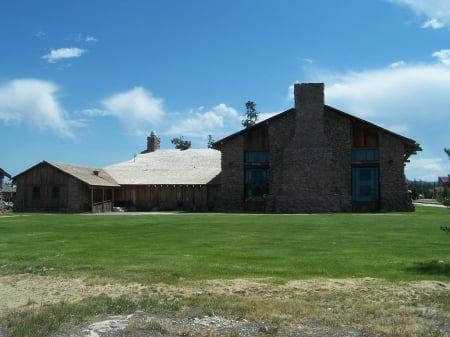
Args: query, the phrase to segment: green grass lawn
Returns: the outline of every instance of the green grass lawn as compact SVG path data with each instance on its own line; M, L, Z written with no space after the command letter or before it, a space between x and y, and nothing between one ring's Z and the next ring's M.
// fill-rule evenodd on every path
M440 230L440 225L450 225L450 209L419 207L415 213L278 215L266 214L253 215L249 214L90 215L20 215L9 217L0 216L0 274L23 273L29 272L74 275L90 273L100 276L143 282L175 282L181 279L197 280L223 278L273 278L281 281L290 279L372 277L395 281L429 279L450 281L450 236Z

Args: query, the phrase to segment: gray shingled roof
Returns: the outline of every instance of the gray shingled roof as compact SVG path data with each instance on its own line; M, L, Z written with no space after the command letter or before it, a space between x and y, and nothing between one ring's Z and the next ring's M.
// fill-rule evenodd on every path
M95 168L61 163L52 162L44 161L54 167L84 182L89 185L94 186L103 186L116 187L120 186L114 180L111 176L102 169Z
M105 167L104 169L119 185L185 185L214 184L218 183L218 177L221 171L221 152L213 149L199 149L177 150L173 149L171 150L159 150L152 152L140 154L131 160Z

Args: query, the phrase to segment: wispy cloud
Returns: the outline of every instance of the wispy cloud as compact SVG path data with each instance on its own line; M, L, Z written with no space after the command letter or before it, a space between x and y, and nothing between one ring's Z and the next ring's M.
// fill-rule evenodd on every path
M53 130L58 136L73 138L74 136L72 129L77 123L68 119L66 113L57 100L58 87L51 82L34 79L17 79L0 85L0 118L6 125L26 124L30 127L42 131L49 129Z
M402 59L401 61L397 61L390 64L389 67L391 69L395 69L406 65L406 64Z
M40 39L46 36L45 32L41 31L39 31L33 35L37 38Z
M450 49L443 49L439 51L433 53L432 56L437 58L441 63L447 66L450 66Z
M79 33L79 34L76 35L75 40L77 42L98 42L98 39L95 37L91 35L87 35L85 36Z
M383 68L373 69L357 72L333 73L314 69L314 73L311 77L311 81L325 82L326 86L325 99L327 104L377 124L392 131L414 139L422 145L424 151L417 156L411 157L411 164L406 165L416 168L407 170L409 178L429 178L430 174L435 176L448 174L448 165L442 165L447 162L439 160L446 157L442 149L450 146L448 138L448 127L450 99L450 50L443 49L432 54L428 63L415 64L404 61L395 62ZM441 166L434 166L433 173L428 172L428 168L424 167L420 174L416 167L425 161L415 163L417 159L426 159ZM418 174L421 176L411 176L410 174Z
M114 116L121 120L128 127L138 132L147 126L152 125L160 121L164 114L163 101L161 98L154 97L151 93L140 86L139 86L127 91L117 93L102 101L104 109L100 110L90 110L91 115L94 114L106 116Z
M216 138L224 135L223 134L224 130L236 129L240 123L240 117L236 109L229 107L225 104L221 103L208 110L202 107L190 111L187 117L179 120L179 122L174 124L164 133L168 135L181 136L204 139L209 134L213 134Z
M444 27L445 25L437 19L430 19L422 24L421 28L425 28L440 29Z
M86 36L84 40L86 42L98 42L98 39L92 36Z
M389 2L398 4L409 8L415 12L419 16L425 17L426 19L421 27L424 28L440 29L446 26L450 26L450 1L446 0L388 0Z
M52 50L47 54L42 57L42 58L47 60L49 64L50 63L55 63L60 60L63 59L68 59L81 57L86 51L85 49L75 48L59 48L61 49L56 49Z

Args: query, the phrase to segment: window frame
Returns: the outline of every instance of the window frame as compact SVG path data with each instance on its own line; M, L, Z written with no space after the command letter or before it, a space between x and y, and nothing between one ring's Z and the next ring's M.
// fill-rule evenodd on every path
M246 203L261 202L265 200L265 196L269 194L270 184L270 170L269 165L270 155L269 151L244 151L244 200ZM257 175L261 176L258 179Z
M359 203L373 203L379 201L380 193L380 189L379 185L380 181L379 172L379 166L357 166L352 168L352 201ZM370 175L368 177L364 177L367 173ZM368 190L370 192L364 192L364 189Z

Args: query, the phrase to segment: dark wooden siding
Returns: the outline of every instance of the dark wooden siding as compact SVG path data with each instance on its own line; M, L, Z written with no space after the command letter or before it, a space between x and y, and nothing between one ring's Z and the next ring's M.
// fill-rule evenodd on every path
M352 126L352 148L363 148L378 149L378 131L373 127L367 124L357 121L353 121Z
M197 211L202 211L213 210L216 205L215 201L217 197L218 186L214 185L128 185L122 187L116 191L115 200L115 206L121 206L127 208L128 210L145 211L170 210Z
M70 212L90 211L89 186L69 175L45 163L42 163L25 172L16 178L17 188L15 206L15 210L21 212L27 211Z
M269 151L269 139L268 128L266 124L261 124L249 129L244 135L244 151Z

